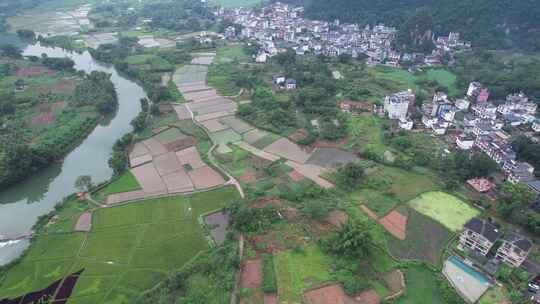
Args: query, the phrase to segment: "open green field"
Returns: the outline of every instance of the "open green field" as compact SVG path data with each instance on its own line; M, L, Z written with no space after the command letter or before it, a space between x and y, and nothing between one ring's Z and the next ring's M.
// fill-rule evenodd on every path
M305 253L296 253L292 251L285 251L277 253L274 258L274 264L276 269L278 284L278 294L280 301L288 303L299 303L304 289L309 288L324 282L331 280L331 275L329 271L330 263L329 257L325 256L317 245L312 245L305 248Z
M456 232L461 230L466 222L472 218L480 214L478 210L470 206L456 197L442 192L428 192L413 200L409 203L411 207L419 212L436 220L452 231Z
M212 3L222 6L226 8L245 7L249 7L257 5L262 3L262 0L212 0Z
M237 61L243 63L249 62L251 58L244 52L243 44L235 44L233 45L228 45L219 47L216 51L216 56L214 61L218 63L228 63L233 61Z
M237 73L235 66L231 63L224 63L220 64L214 64L209 67L207 81L209 86L213 87L217 91L219 95L226 96L233 96L239 93L240 89L236 84L235 80L234 74Z
M404 270L406 285L406 293L396 300L395 304L417 304L421 303L440 304L445 304L447 303L440 295L437 284L437 274L431 270L423 266L410 266Z
M141 189L139 184L131 172L129 170L117 179L112 182L108 185L102 191L108 195L112 194L125 192L137 190Z
M152 71L174 71L174 66L164 59L158 56L151 54L142 54L140 55L136 55L128 56L125 60L127 64L141 66L145 69L148 69Z
M394 167L384 166L380 165L368 170L366 181L366 186L359 190L350 193L351 199L364 204L378 215L383 216L400 204L408 202L422 193L439 189L437 178L428 172L420 172L416 170L406 170Z
M424 77L429 80L433 80L444 86L448 88L448 94L451 96L456 96L460 93L458 90L456 82L457 76L451 72L447 70L443 69L430 69L423 75L420 77Z
M372 115L368 116L352 117L348 120L348 134L352 135L349 144L349 148L354 148L360 151L369 151L381 156L387 150L392 150L383 143L382 123L383 123L382 119Z
M180 268L199 252L210 248L198 221L198 215L220 208L237 198L236 189L229 187L185 197L173 197L149 200L122 206L100 209L94 212L92 230L89 234L81 233L50 234L37 237L26 256L8 272L5 278L0 278L0 298L18 296L44 287L65 275L84 268L84 273L75 288L70 303L132 303L134 298L143 291L152 287L173 270Z
M393 256L400 259L413 260L419 260L429 263L434 266L438 266L441 261L442 252L452 237L452 233L448 229L438 222L422 214L407 206L400 206L397 211L407 217L406 240L400 240L391 236L387 236L388 248Z

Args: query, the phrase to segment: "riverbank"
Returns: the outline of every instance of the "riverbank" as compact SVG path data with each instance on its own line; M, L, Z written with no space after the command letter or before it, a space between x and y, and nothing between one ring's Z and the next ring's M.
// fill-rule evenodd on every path
M107 162L111 155L112 147L116 141L124 135L132 131L131 121L140 111L140 99L146 97L144 90L136 83L125 78L111 66L104 65L93 60L88 52L79 53L73 53L57 48L44 47L38 44L29 46L24 49L23 56L40 56L43 52L49 57L69 57L75 62L75 69L89 73L93 71L99 71L111 74L111 79L117 91L119 105L116 115L110 120L101 121L85 139L59 163L55 163L26 180L0 192L0 234L7 237L20 235L28 232L40 216L49 213L63 198L76 191L74 183L79 175L90 175L95 183L100 183L109 179L112 175L112 171ZM9 251L16 251L14 247L10 246L0 249L2 253ZM0 264L6 264L9 260L3 259Z

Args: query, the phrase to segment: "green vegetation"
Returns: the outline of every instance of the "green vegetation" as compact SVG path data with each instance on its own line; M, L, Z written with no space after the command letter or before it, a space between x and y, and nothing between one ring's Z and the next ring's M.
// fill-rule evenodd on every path
M96 303L119 303L129 301L164 279L171 270L180 269L198 253L209 248L208 243L198 222L198 216L224 206L236 198L237 194L234 188L221 189L185 197L173 197L149 200L133 204L116 207L94 210L92 231L88 234L69 232L56 235L37 235L27 255L0 280L0 298L17 296L43 287L71 272L86 268L72 295L73 302L84 301ZM61 217L53 232L76 214L80 203L59 212Z
M277 284L275 268L273 260L273 254L264 254L262 257L262 273L263 277L262 284L262 290L266 293L273 293L277 292Z
M417 169L407 171L403 169L385 166L376 166L367 169L368 173L361 184L361 188L351 192L350 196L352 200L357 201L364 204L378 215L383 216L398 205L408 202L422 193L439 189L440 187L437 182L437 177L431 173Z
M423 261L429 263L434 266L440 265L442 256L442 252L447 245L453 235L451 231L438 222L406 206L400 206L397 210L400 214L407 216L406 237L403 241L393 237L387 237L388 247L393 256L400 259L415 260Z
M536 55L528 55L512 52L498 52L479 50L472 52L466 52L458 55L455 66L453 69L458 78L457 79L458 87L465 90L471 81L479 81L490 90L490 100L503 100L507 95L521 90L531 97L535 100L540 100L540 88L538 72L540 69L540 62Z
M109 184L101 191L107 195L137 190L141 189L139 184L131 172L128 171L115 180Z
M278 295L281 301L287 301L292 303L299 302L302 294L303 290L331 280L331 274L329 273L330 259L314 244L303 249L303 252L287 251L280 252L275 255L275 264L278 281Z
M490 288L480 299L478 303L481 304L492 304L507 303L509 300L509 296L508 292L504 287L498 286L496 287Z
M218 5L222 6L226 8L243 7L248 7L257 5L262 3L262 1L260 0L212 0L212 2Z
M2 48L2 54L13 59L0 63L0 121L5 127L0 137L0 168L0 185L6 185L21 180L65 155L94 128L99 118L98 114L109 114L117 107L117 97L109 75L101 72L93 72L87 76L73 72L73 61L66 58L49 58L45 56L28 60L19 59L17 48Z
M531 29L538 27L538 21L533 14L538 12L538 6L531 2L512 2L484 0L470 4L466 1L459 1L453 4L443 0L432 1L422 0L415 0L397 3L391 0L379 1L375 7L370 0L340 0L331 2L323 0L303 1L287 1L306 4L306 16L311 19L323 19L331 22L336 19L345 22L375 25L380 22L397 27L402 31L402 35L424 34L427 29L442 34L452 31L461 32L465 39L473 41L473 46L498 49L518 47L529 50L539 50L538 35L526 35ZM489 31L501 23L501 19L505 21L511 29L506 33L502 31ZM423 23L413 22L418 10L422 9L426 12L421 16L427 16L428 20L423 19ZM420 26L415 30L407 31L410 27L408 23ZM483 18L477 18L477 12L483 12ZM458 23L457 20L466 20Z
M405 294L396 301L397 304L412 304L421 303L446 304L447 303L440 293L438 283L439 277L435 272L423 266L408 266L404 271L407 288Z
M409 203L415 210L438 221L449 229L455 232L461 230L464 224L473 217L474 217L480 214L478 210L468 205L459 199L443 192L429 192L421 195Z

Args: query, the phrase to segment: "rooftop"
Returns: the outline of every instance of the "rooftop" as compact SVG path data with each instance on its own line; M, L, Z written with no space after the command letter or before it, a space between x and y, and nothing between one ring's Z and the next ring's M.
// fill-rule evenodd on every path
M485 220L484 220L477 218L473 218L467 222L464 226L464 227L477 233L483 236L487 239L492 242L494 242L498 239L500 234L496 227L492 224Z

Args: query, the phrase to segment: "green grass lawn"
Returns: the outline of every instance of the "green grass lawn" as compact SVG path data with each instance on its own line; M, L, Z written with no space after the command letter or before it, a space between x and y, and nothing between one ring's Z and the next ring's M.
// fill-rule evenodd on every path
M133 191L141 189L139 184L131 172L128 171L105 187L102 191L108 195L111 194Z
M216 52L215 62L220 63L228 63L235 60L241 63L249 62L251 58L244 52L243 44L237 44L235 45L229 45L223 46L218 48Z
M458 90L456 82L457 76L451 72L445 69L429 69L426 73L424 77L430 80L435 80L440 84L448 88L448 92L450 96L456 96L460 93Z
M280 301L290 303L299 303L304 289L309 288L321 283L331 280L331 275L329 271L330 263L330 258L322 253L318 246L312 245L305 248L305 253L298 253L291 251L283 251L276 254L274 258L274 264L276 269L278 284L278 294Z
M456 232L461 230L466 222L472 218L480 214L480 211L472 207L454 196L441 192L431 192L423 194L409 203L415 210L436 220L452 231Z
M73 233L39 236L33 243L28 253L19 263L9 270L4 278L0 278L0 298L18 296L45 287L54 281L72 272L86 268L74 291L70 303L128 303L141 292L152 287L161 280L170 272L181 267L199 252L208 249L208 243L198 222L198 215L220 208L238 197L235 188L228 187L187 197L173 197L149 200L137 203L102 209L94 211L93 229L89 234Z
M416 304L420 303L441 304L446 304L446 302L440 295L437 284L437 274L431 270L423 266L410 266L404 270L406 285L406 291L404 295L399 298L395 303L398 304Z

